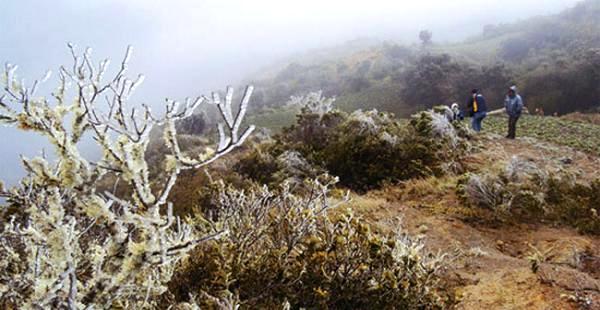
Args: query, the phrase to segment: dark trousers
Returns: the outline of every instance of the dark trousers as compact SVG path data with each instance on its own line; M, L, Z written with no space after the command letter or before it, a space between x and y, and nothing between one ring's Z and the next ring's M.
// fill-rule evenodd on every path
M511 139L515 139L516 135L516 128L517 122L520 116L509 116L508 125L508 133L507 138Z

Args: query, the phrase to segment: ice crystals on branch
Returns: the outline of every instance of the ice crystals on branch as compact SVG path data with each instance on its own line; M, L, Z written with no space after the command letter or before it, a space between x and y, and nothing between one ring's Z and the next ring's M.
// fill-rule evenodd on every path
M253 87L248 86L236 113L232 105L233 89L228 86L224 102L214 93L211 101L205 97L189 98L183 101L167 100L164 115L159 117L145 104L134 106L129 101L133 93L145 81L142 74L133 79L126 76L132 51L129 47L114 76L105 82L109 67L109 59L94 63L89 47L80 55L73 44L68 44L73 66L61 66L58 71L58 86L50 97L34 97L39 85L48 81L50 74L28 86L16 77L17 66L6 64L2 76L3 92L0 96L0 123L35 132L47 138L54 148L57 160L52 162L44 158L21 158L27 174L19 186L8 189L0 188L0 196L7 198L7 206L0 207L0 216L8 218L7 209L17 210L14 217L0 229L0 304L15 308L62 309L129 307L142 308L151 305L153 297L163 292L177 261L199 243L221 236L226 230L200 234L185 222L174 216L168 198L180 171L204 166L223 156L242 144L253 130L253 126L241 130ZM190 117L199 105L213 102L220 113L219 144L192 158L181 152L175 122ZM164 138L169 146L163 180L150 180L148 164L145 156L152 128L162 129ZM98 144L103 152L100 160L92 161L81 156L77 144L87 132ZM127 194L101 190L96 184L107 176L117 180Z

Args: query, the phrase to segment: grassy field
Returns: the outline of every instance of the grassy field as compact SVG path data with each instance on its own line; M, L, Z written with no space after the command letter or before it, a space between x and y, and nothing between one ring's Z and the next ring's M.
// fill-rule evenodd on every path
M517 136L527 136L535 138L560 145L564 145L579 150L596 155L600 155L600 126L589 122L571 120L555 117L532 116L526 115L519 120L517 131ZM500 116L491 116L484 121L484 125L490 131L503 135L507 134L507 118Z
M287 127L295 123L296 119L296 114L300 112L298 107L281 107L263 111L250 113L250 114L246 120L246 124L252 124L260 128L265 128L274 132L279 132L282 128Z

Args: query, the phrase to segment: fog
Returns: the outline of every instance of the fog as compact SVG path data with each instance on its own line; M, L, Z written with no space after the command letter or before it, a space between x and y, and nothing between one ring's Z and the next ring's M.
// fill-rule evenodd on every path
M272 1L128 0L47 1L35 0L1 0L0 5L0 61L18 64L20 68L17 74L30 80L43 75L46 69L56 69L61 63L69 63L70 57L66 48L66 42L72 42L80 47L91 46L97 58L109 57L115 60L122 56L128 44L135 46L130 66L132 73L140 72L146 74L146 82L138 91L137 99L158 106L165 97L180 98L222 89L228 84L234 84L263 67L296 53L316 48L333 46L358 37L395 40L409 43L416 40L419 29L433 30L434 41L455 41L479 33L484 25L511 22L531 16L556 13L574 4L576 0L509 0L499 1L461 0L386 1L382 0L360 1L336 0ZM20 173L18 154L37 155L43 141L28 133L17 133L14 128L0 128L0 178L13 184Z

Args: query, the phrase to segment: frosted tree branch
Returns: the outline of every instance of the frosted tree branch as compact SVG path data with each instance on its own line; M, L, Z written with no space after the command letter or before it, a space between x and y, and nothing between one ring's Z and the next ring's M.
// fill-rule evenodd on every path
M57 73L58 85L49 97L39 97L36 92L50 79L50 72L28 86L16 76L17 66L6 64L1 79L3 92L0 96L0 123L35 132L47 138L54 148L57 160L51 161L44 157L21 158L27 175L18 186L8 189L0 185L0 196L5 197L8 205L18 208L19 214L0 229L0 260L14 267L0 271L0 302L19 308L59 308L74 309L109 308L127 305L147 306L153 297L162 293L177 261L198 244L221 236L227 232L223 230L206 235L200 234L174 215L168 197L181 171L206 166L241 145L253 131L253 126L241 129L253 87L247 87L236 113L233 106L233 87L227 87L224 102L215 92L210 100L203 96L182 101L166 100L164 115L158 117L148 105L131 105L130 100L134 92L144 82L144 75L128 78L128 63L133 50L128 48L114 76L106 79L110 63L108 59L95 63L89 48L80 54L74 45L68 44L73 66L61 66ZM191 157L181 151L174 122L190 117L202 104L215 104L222 119L218 126L219 140L215 146ZM150 180L148 163L145 158L151 130L161 129L169 150L164 159L164 180ZM91 161L81 156L77 145L86 134L92 137L103 150L99 160ZM115 178L115 184L121 184L129 194L122 196L98 188L96 184L108 175Z

